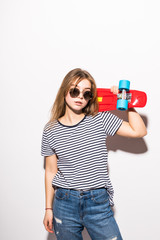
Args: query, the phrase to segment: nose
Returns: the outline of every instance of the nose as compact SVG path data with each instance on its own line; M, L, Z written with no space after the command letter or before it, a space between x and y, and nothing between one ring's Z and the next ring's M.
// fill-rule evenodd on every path
M83 99L83 93L81 91L78 97L81 99Z

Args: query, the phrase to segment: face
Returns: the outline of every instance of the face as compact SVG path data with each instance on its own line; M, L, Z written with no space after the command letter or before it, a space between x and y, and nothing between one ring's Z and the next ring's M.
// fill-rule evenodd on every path
M88 95L83 93L85 93L89 91L90 93L91 91L91 84L89 80L85 79L81 81L76 85L76 81L72 84L65 98L67 105L66 107L68 107L74 111L78 112L82 112L82 110L88 103L90 99L85 99L85 95ZM75 86L79 91L79 95L75 97L71 97L70 90L72 91Z

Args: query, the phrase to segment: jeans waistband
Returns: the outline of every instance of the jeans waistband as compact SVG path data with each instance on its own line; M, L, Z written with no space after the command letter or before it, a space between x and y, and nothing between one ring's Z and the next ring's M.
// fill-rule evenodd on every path
M88 192L94 190L107 189L104 187L96 188L92 188L83 190L83 189L69 188L56 187L56 189L62 189L67 190L71 190L79 192Z

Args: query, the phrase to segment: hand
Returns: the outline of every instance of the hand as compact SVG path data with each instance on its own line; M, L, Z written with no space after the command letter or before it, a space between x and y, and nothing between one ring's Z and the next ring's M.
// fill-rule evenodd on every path
M45 215L43 222L44 225L46 230L51 233L53 233L52 227L53 229L53 222L52 224L53 220L53 211L51 210L46 210Z
M119 93L118 86L112 86L110 90L111 90L112 93L117 95Z

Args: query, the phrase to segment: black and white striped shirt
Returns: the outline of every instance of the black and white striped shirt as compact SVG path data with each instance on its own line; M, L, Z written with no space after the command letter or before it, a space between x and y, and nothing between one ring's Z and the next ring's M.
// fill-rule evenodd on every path
M110 204L113 205L113 189L108 173L107 162L108 164L108 155L106 143L106 138L108 135L113 136L122 124L122 120L117 117L109 112L100 112L95 116L86 116L77 124L72 126L68 126L64 125L58 121L52 123L46 124L43 131L41 151L41 156L50 156L56 154L58 159L57 161L58 171L56 175L53 179L52 184L54 186L71 189L83 190L87 190L95 188L105 187L109 193L110 199Z

